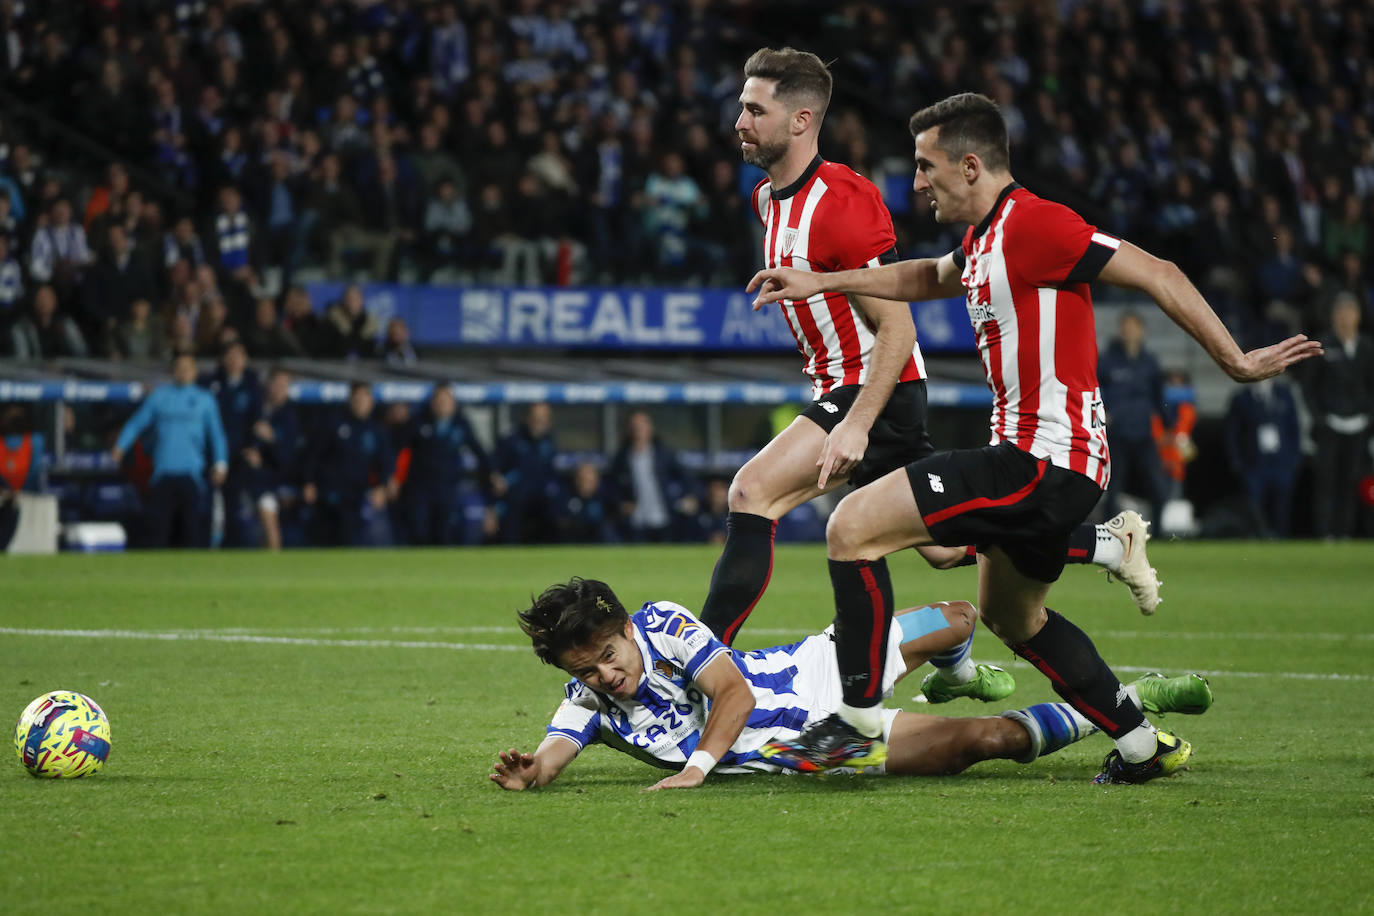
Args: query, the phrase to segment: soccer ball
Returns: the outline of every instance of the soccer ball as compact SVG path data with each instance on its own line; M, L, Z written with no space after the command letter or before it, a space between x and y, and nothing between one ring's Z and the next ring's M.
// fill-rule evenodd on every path
M60 690L37 697L24 711L18 721L15 734L15 750L21 762L32 776L52 778L77 778L97 772L108 757L111 745L111 733L108 720L99 705L86 696L72 691Z

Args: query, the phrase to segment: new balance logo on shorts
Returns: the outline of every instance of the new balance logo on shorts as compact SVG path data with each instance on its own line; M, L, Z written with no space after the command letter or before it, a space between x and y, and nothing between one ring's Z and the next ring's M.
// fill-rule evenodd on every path
M839 411L839 407L833 403L826 401L820 401L819 406L828 413L834 414Z
M944 493L944 486L941 476L929 472L928 476L929 484L932 491L936 493Z

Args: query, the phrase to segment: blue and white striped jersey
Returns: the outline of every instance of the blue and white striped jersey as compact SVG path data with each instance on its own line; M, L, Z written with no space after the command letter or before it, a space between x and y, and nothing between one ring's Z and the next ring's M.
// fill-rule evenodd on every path
M565 737L582 748L598 740L655 766L679 770L696 748L706 724L709 703L693 683L696 674L723 654L730 656L751 687L756 705L736 742L715 768L715 772L775 771L780 768L764 760L758 750L769 740L791 737L800 732L809 718L820 718L837 708L840 693L831 637L828 631L792 644L748 652L733 651L721 643L696 617L678 604L662 601L649 603L632 616L634 641L643 659L644 676L634 700L620 700L594 691L575 679L566 686L566 696L547 729L548 735Z

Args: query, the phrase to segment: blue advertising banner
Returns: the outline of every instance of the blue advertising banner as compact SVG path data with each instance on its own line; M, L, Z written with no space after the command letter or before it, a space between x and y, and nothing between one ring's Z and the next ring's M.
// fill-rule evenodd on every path
M461 404L530 403L544 401L554 404L674 404L769 405L810 402L810 385L761 382L698 383L627 382L589 383L502 382L498 383L453 383L451 389ZM136 403L151 389L139 383L76 382L63 380L13 381L0 379L0 403L58 401ZM931 405L954 407L987 407L992 399L983 385L928 383L928 394ZM336 404L346 402L350 386L347 382L303 380L290 385L290 400L304 404ZM373 383L374 398L383 403L424 401L432 392L432 383L419 381L388 381Z
M568 348L757 351L795 349L795 341L777 305L754 312L751 296L741 290L592 287L543 287L521 288L369 284L362 286L366 308L384 323L393 317L401 317L410 328L412 341L419 346L496 346ZM913 313L921 346L927 352L973 351L976 344L962 298L915 303ZM341 297L344 283L317 283L306 286L317 311Z

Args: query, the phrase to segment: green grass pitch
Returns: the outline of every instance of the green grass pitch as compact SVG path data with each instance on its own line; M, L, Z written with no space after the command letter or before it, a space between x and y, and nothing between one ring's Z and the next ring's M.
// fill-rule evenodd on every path
M33 696L63 687L93 695L112 719L113 755L99 775L75 782L32 780L13 757L0 770L0 911L8 913L421 913L1143 913L1374 912L1374 545L1172 543L1151 545L1166 599L1155 618L1140 618L1123 589L1088 567L1070 567L1051 602L1083 627L1125 680L1147 670L1206 672L1218 699L1207 716L1165 718L1197 748L1190 772L1138 788L1089 785L1110 743L1099 735L1034 765L987 762L958 777L925 779L713 777L697 791L640 794L662 774L604 748L591 748L545 791L505 794L485 778L498 747L534 748L561 694L562 677L522 647L512 612L543 586L575 574L609 580L629 606L661 597L699 608L717 550L709 547L17 557L0 559L0 707L7 729ZM770 588L739 641L748 649L819 631L832 614L822 545L780 548ZM891 559L899 605L976 595L973 570L933 573L911 553ZM1053 698L1046 682L980 629L975 657L1009 665L1019 680L1014 706ZM1001 711L961 701L939 710L967 716ZM908 679L892 702L909 707L919 681Z

